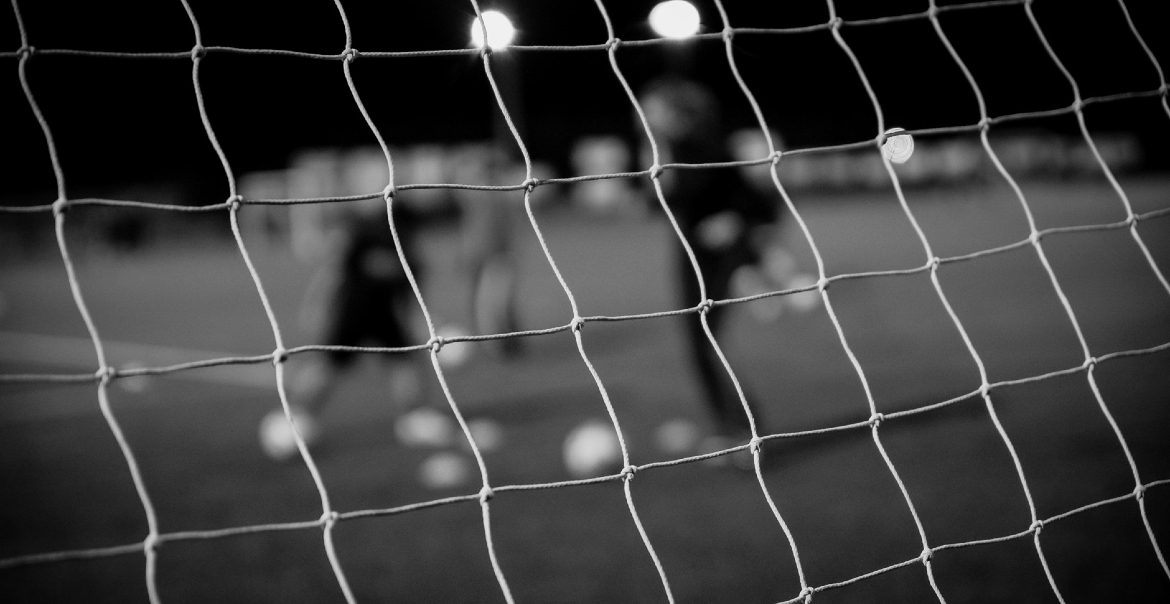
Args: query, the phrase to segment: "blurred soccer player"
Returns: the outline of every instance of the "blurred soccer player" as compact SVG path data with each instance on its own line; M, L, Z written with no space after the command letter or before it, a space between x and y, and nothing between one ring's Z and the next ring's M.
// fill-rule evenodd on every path
M659 178L666 203L691 247L706 286L706 297L715 301L732 297L732 282L737 269L758 265L767 242L774 239L779 216L778 205L750 186L738 170L728 168L668 169ZM658 148L660 163L698 164L730 161L727 133L721 121L721 111L717 100L709 90L694 82L678 79L653 81L642 91L639 100ZM745 442L750 435L748 419L738 395L697 317L687 314L685 321L690 355L720 435ZM676 269L682 306L693 306L701 301L700 287L690 260L679 246L676 258ZM707 317L709 326L716 334L723 323L724 312L712 308ZM749 396L748 401L758 426L761 418ZM649 165L648 148L643 148L643 162Z
M469 287L466 315L467 326L481 334L494 334L512 332L518 329L516 305L518 273L515 245L517 225L523 222L523 205L517 200L518 192L505 193L457 188L454 195L460 211L462 251L460 261L460 269ZM459 183L485 185L514 184L524 179L523 166L509 161L502 150L491 144L469 144L458 150L454 166L454 180ZM490 341L488 349L510 358L519 352L520 341L514 337Z
M388 225L385 201L379 198L358 201L312 206L311 227L299 235L311 239L311 244L302 243L316 268L301 308L301 321L315 343L345 347L363 346L404 347L427 339L414 328L415 299ZM341 349L308 356L308 363L293 376L291 402L295 421L306 440L312 441L319 432L316 417L331 398L343 375L354 363L357 352ZM389 364L389 397L401 413L425 403L424 389L427 355L410 353L377 355ZM297 454L281 410L275 411L261 425L261 442L269 456L282 460ZM408 203L396 199L394 209L395 228L409 258L422 214ZM379 172L370 169L381 157L364 158L358 152L348 157L348 172ZM420 264L410 265L417 279L420 275Z

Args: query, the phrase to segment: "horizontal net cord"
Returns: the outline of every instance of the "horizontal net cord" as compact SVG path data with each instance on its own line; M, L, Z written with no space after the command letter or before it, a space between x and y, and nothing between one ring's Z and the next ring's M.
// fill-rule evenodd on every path
M1078 366L1047 372L1043 374L988 383L986 392L1008 387L1036 383L1085 371L1093 366L1119 359L1152 355L1170 350L1170 341L1153 347L1113 352L1098 356ZM81 383L97 381L103 378L92 374L9 374L0 376L0 383L58 382L67 383ZM985 390L981 387L969 392L942 401L904 410L882 413L882 421L924 413L959 403L980 396ZM869 426L872 418L851 423L801 431L760 435L760 441L808 436ZM705 454L670 461L649 463L638 468L645 469L699 461L740 451L751 446L747 444ZM146 375L162 375L165 368L137 368L110 372L119 377L126 377ZM236 359L222 360L201 361L205 367L237 363ZM550 483L554 485L587 484L600 481L596 479ZM256 363L270 361L271 357L267 355L247 361ZM359 349L354 352L369 352L369 349Z
M358 51L352 48L343 53L318 53L280 49L251 48L230 46L197 46L187 50L146 52L130 51L111 51L57 48L40 48L24 45L17 50L0 52L0 58L18 58L25 55L67 56L130 59L190 59L193 53L206 54L237 54L342 61L355 58L406 58L477 55L483 52L477 48L445 49L402 51ZM743 34L754 35L799 34L831 30L836 25L858 27L930 19L932 10L900 15L856 20L836 19L814 25L780 28L732 27L719 32L693 35L694 40L718 40L728 35ZM610 41L603 43L576 45L511 45L508 50L527 51L603 51L615 45L630 46L670 45L673 41L660 38L636 40L621 40L611 37ZM1024 4L1027 0L992 0L937 7L933 12L940 14L955 11L990 8Z
M291 205L352 202L384 197L384 190L354 195L279 199L252 199L237 195L233 200L205 205L184 205L98 198L86 198L68 199L67 205L125 207L184 212L207 212L231 209L233 201L243 205ZM467 190L497 192L522 191L542 186L626 178L642 178L652 176L655 172L654 167L646 170L537 179L533 178L513 185L482 185L455 183L413 183L396 185L395 191L422 190ZM884 136L841 144L783 150L777 150L775 154L755 159L705 163L664 163L656 167L660 170L718 169L760 166L782 160L786 156L817 154L863 150L881 143ZM927 137L979 132L990 126L1005 122L1043 118L1076 113L1079 107L1075 103L1060 108L1019 113L989 118L979 123L956 126L905 130L903 134L920 137ZM1165 84L1156 89L1085 98L1079 103L1083 106L1158 97L1164 100L1170 87ZM0 206L0 213L23 213L52 212L54 204L39 204L28 206Z
M81 383L128 377L163 376L197 369L239 365L251 365L272 362L273 353L259 355L224 357L156 367L132 367L120 368L108 366L95 372L83 373L36 373L0 374L0 384L41 383ZM571 331L581 324L592 322L614 322L679 316L701 312L700 306L683 309L638 315L618 316L582 316L578 322L541 330L490 335L468 336L453 336L443 340L442 344L490 341ZM382 347L307 345L284 350L280 354L285 357L312 352L342 351L363 354L399 354L424 351L435 347L435 341L408 347ZM1090 362L1099 363L1121 358L1153 354L1170 349L1170 342L1146 348L1112 352L1096 356ZM1034 376L990 383L989 387L1016 385L1038 381L1083 370L1089 362L1081 365ZM723 303L738 303L741 299L737 299ZM949 404L953 400L928 406ZM924 272L928 269L914 269L915 272ZM905 413L898 412L887 417Z
M1153 347L1115 352L1102 355L1075 367L1052 371L1043 374L988 383L986 388L982 387L946 400L909 409L880 414L881 421L922 414L969 400L1001 388L1035 383L1088 371L1092 366L1118 359L1151 355L1170 350L1170 341ZM856 422L800 431L766 434L759 437L760 442L772 440L812 436L870 426L874 423L874 417L856 421ZM639 470L671 466L705 460L749 449L752 445L748 443L705 454L636 466ZM64 375L29 375L0 376L10 382L31 381L54 381L87 382L99 379L90 374ZM549 483L527 488L542 488L603 482L611 478L600 478ZM494 487L495 490L514 490L518 487ZM262 357L261 362L266 361L269 357ZM128 371L122 376L130 376ZM149 373L151 368L144 368Z
M1041 520L1024 530L1003 536L943 544L931 547L930 553L1002 543L1036 534L1051 524L1102 507L1144 497L1147 490L1170 486L1170 479L1160 479L1145 483L1132 492L1093 502L1062 512ZM144 541L114 546L56 551L0 559L0 570L44 564L107 558L143 553L148 544ZM165 543L188 541L212 540L274 532L322 529L327 519L322 518L315 520L254 525L201 531L197 530L160 533L154 543L155 548ZM480 501L479 493L442 498L430 501L390 508L338 513L335 521L347 521L395 515L426 508ZM824 584L810 589L816 592L847 586L922 561L921 556L871 571L843 581ZM495 487L495 492L524 491L534 488L565 487L626 480L624 473L592 479L542 485L511 485ZM639 467L639 471L650 468L650 464ZM784 602L800 602L799 597Z

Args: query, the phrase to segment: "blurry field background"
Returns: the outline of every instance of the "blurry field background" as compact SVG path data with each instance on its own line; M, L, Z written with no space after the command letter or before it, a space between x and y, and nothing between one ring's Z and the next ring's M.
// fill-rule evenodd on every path
M267 364L176 373L111 387L112 407L130 440L165 533L317 519L321 506L302 464L274 465L256 444L257 421L279 404ZM5 385L0 408L0 556L139 542L148 531L124 462L99 412L94 385ZM177 362L133 357L166 347L171 355L266 354L273 348L271 332L223 216L199 220L193 229L218 235L178 238L122 253L73 237L79 282L115 366ZM800 591L789 549L751 474L697 463L640 472L632 483L635 502L680 602L769 602L792 598ZM840 581L917 556L921 549L908 511L866 428L765 444L767 485L793 532L810 585ZM503 569L519 602L663 602L661 586L627 511L620 481L597 485L497 495L492 504L493 532ZM1009 535L1029 527L1026 503L1011 463L980 399L883 424L880 433L914 500L932 545ZM504 447L486 456L494 486L566 480L559 447L571 426L606 412L568 332L525 340L525 356L506 363L478 353L468 365L447 373L457 402L470 417L493 417L505 427ZM975 366L924 274L835 282L829 293L883 413L938 402L978 388ZM461 503L399 515L343 522L334 531L341 563L360 601L499 601L484 545L479 505ZM1042 519L1134 489L1120 446L1097 407L1083 372L992 392L994 402L1017 448ZM760 407L769 433L861 422L870 415L858 380L822 307L762 325L738 305L722 345ZM1032 248L941 267L941 283L995 382L1076 367L1083 362L1074 334ZM552 251L587 317L674 309L671 232L661 219L591 215L554 202L538 213ZM318 529L167 543L160 551L159 586L166 602L341 601ZM1170 342L1170 301L1125 230L1052 235L1042 240L1095 356ZM378 363L363 363L326 411L327 440L314 452L337 511L388 507L478 491L477 481L449 491L427 491L416 479L417 464L429 453L397 445ZM680 318L585 325L584 341L620 416L635 464L661 460L651 436L659 423L678 416L707 421L681 345ZM1131 498L1045 526L1041 539L1055 578L1068 602L1165 601L1170 589L1147 540L1136 504ZM69 337L4 349L1 372L87 372L96 364L54 248L46 246L0 262L5 305L0 332ZM926 258L891 192L793 194L826 260L828 274L919 267ZM1170 357L1164 352L1102 362L1096 376L1146 482L1170 477ZM951 188L911 188L906 196L940 257L960 254L1026 239L1026 222L1009 188L994 182ZM935 553L938 586L950 602L1054 601L1029 538ZM145 602L142 554L1 570L4 601ZM1120 202L1101 178L1023 182L1040 228L1123 220ZM249 246L290 346L308 343L295 318L309 274L283 247ZM530 231L523 231L522 328L564 325L572 315ZM419 261L430 275L424 293L440 318L456 313L462 293L452 279L457 232L440 223L424 235ZM818 602L907 602L931 599L923 567L916 564L816 596ZM1170 207L1165 178L1136 176L1122 179L1137 213ZM1156 487L1146 494L1151 523L1162 544L1170 540L1170 488ZM1170 220L1144 221L1139 228L1160 267L1170 266ZM815 269L794 221L786 222L786 236L804 271ZM47 237L53 228L48 214L21 220ZM121 210L77 208L70 215Z
M0 112L3 116L0 206L51 204L57 190L44 139L17 77L24 32L39 51L24 63L27 82L54 133L69 195L205 206L228 198L227 178L203 128L192 87L193 30L180 2L22 1L23 29L12 11L0 10ZM279 404L270 363L193 370L111 384L111 404L140 466L163 533L318 520L320 500L304 465L269 462L257 442L257 422ZM138 249L111 247L98 232L138 210L73 206L65 232L79 281L112 365L122 368L272 352L275 346L261 303L230 232L227 214L149 213L154 229ZM99 410L95 383L54 385L0 382L0 558L141 543L148 528L126 464ZM795 599L800 589L791 551L753 476L728 467L693 463L638 472L631 485L634 501L679 603L762 603ZM794 536L810 586L839 582L918 557L922 549L908 509L866 428L765 443L766 485ZM517 602L666 602L662 586L626 507L620 480L597 485L497 494L491 503L495 550ZM373 145L336 60L208 51L199 73L208 115L236 175L284 169L299 150ZM932 547L1027 531L1031 519L1016 472L981 400L976 398L880 425L881 438L909 491ZM503 425L503 446L485 456L493 486L548 483L569 478L561 462L562 439L580 421L606 417L603 403L568 331L524 340L524 356L506 363L478 350L468 365L445 373L462 411ZM1084 105L1094 140L1134 141L1142 157L1112 163L1137 213L1170 209L1170 124L1156 91L1164 84L1113 1L1028 4L1087 99L1143 91L1145 98ZM883 413L942 402L978 389L979 372L925 273L835 282L828 293ZM338 523L333 533L341 565L360 602L502 602L488 558L478 502ZM715 310L733 315L720 341L772 434L862 422L870 416L862 388L823 307L759 324L746 304ZM994 391L991 398L1017 450L1041 519L1134 491L1134 483L1119 443L1098 407L1083 371ZM1033 248L942 265L938 278L995 383L1080 367L1085 362L1072 327ZM564 187L539 187L538 221L585 317L676 310L673 257L678 245L660 213L597 215L571 203ZM734 56L785 151L869 140L878 132L874 109L851 63L826 29L791 35L736 35ZM0 215L0 374L94 372L97 358L68 287L49 212ZM162 602L343 602L318 529L165 542L159 551L158 582ZM563 176L647 169L647 163L593 172L572 167L571 149L588 135L638 138L630 106L603 51L496 53L492 61L518 79L508 100L534 158ZM479 492L478 481L438 492L420 485L417 466L434 451L404 448L393 437L394 411L379 364L366 359L324 412L326 439L313 451L336 511L379 509ZM1170 299L1125 229L1048 235L1042 243L1095 356L1170 344ZM479 56L357 58L354 82L380 131L394 148L490 140L496 108ZM683 345L682 322L690 317L585 324L584 345L610 394L636 465L663 460L652 435L668 419L708 420ZM886 127L937 128L978 124L977 99L923 14L919 18L841 28L880 100ZM1155 557L1133 498L1048 523L1040 538L1056 584L1070 603L1170 601L1170 582ZM978 81L992 117L1072 107L1073 91L1036 37L1020 3L939 13L947 35ZM830 173L829 189L790 187L831 275L923 267L928 259L887 181L842 190L847 170ZM938 257L954 256L1024 241L1030 231L1012 190L989 170L965 179L910 180L905 195ZM1170 479L1170 350L1103 361L1094 374L1145 482ZM205 45L340 54L346 34L334 3L256 3L193 3ZM1055 602L1029 537L934 553L936 583L948 602ZM0 569L0 602L145 602L144 559L137 554ZM342 2L361 52L466 49L471 2ZM1039 229L1123 222L1123 205L1092 161L1073 170L1019 169ZM622 45L619 63L634 87L685 63L717 91L739 128L757 125L728 69L723 40L710 36L677 53L655 45ZM261 208L244 204L238 216L288 347L312 343L297 320L310 272L281 241L260 237ZM595 2L500 1L514 16L524 45L601 45L608 36ZM450 219L429 226L412 261L425 269L424 296L441 323L455 321L467 292L454 279L459 233ZM522 224L521 328L566 326L573 314L532 233ZM815 603L936 601L918 563L815 595ZM828 2L724 2L734 27L796 28L828 23ZM995 123L989 136L1009 164L1000 137L1059 137L1087 159L1073 114ZM837 1L845 22L926 12L924 0ZM645 18L653 2L605 2L621 40L653 40ZM1170 63L1156 1L1125 3L1163 69ZM1162 213L1137 227L1164 275L1170 270L1170 217ZM1145 493L1150 522L1164 552L1170 552L1170 485ZM803 271L816 272L802 233L788 219L785 239ZM45 49L176 54L151 60L39 52ZM713 2L698 2L706 34L723 28ZM842 152L785 156L781 173L804 157L840 158ZM923 135L917 157L931 158Z

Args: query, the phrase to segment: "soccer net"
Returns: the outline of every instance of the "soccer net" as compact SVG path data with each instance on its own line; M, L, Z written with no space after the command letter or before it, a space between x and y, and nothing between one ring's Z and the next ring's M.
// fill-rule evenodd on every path
M817 596L917 565L938 601L947 601L948 583L936 576L936 556L950 550L975 550L1009 542L1029 542L1052 596L1063 603L1067 589L1052 570L1045 528L1108 506L1131 506L1140 517L1146 542L1131 544L1137 555L1153 558L1170 581L1150 494L1170 486L1164 467L1140 467L1097 377L1099 367L1135 357L1164 358L1170 342L1139 349L1103 350L1091 347L1062 279L1049 260L1049 242L1074 233L1124 231L1167 297L1170 286L1149 236L1149 225L1170 217L1170 205L1138 212L1106 159L1110 151L1088 127L1094 107L1159 102L1164 119L1170 119L1167 85L1160 64L1122 0L1115 6L1159 81L1155 88L1086 97L1052 45L1031 0L997 0L943 6L931 0L921 10L866 19L842 19L833 0L824 3L827 20L801 27L774 27L738 21L735 5L716 0L710 5L717 20L694 39L724 46L723 68L737 84L733 94L750 107L756 155L716 164L671 164L623 65L623 55L633 49L678 44L665 38L618 39L608 3L596 0L593 7L602 24L591 43L560 46L513 46L510 53L603 53L649 148L648 161L635 170L541 178L518 114L499 79L498 54L491 46L384 52L358 50L343 1L335 2L345 43L331 53L204 45L199 9L182 0L194 43L189 51L141 53L42 48L15 0L12 13L20 33L19 48L0 53L15 70L29 111L7 110L6 120L36 120L56 180L57 198L34 205L2 205L1 215L50 216L75 307L83 320L98 361L94 371L82 373L12 373L0 375L0 389L64 383L93 383L98 407L124 458L149 530L144 540L95 548L24 552L0 560L0 572L67 561L144 555L145 589L151 602L166 601L158 561L174 543L190 541L232 539L268 531L320 532L329 566L346 601L356 602L342 551L335 547L335 527L354 520L415 514L437 507L475 504L481 509L484 544L502 599L512 603L515 584L527 580L499 557L492 504L500 494L620 483L629 517L658 576L664 601L676 601L671 578L691 571L664 563L654 531L647 529L637 495L642 476L714 458L748 455L760 497L781 532L799 585L784 602L810 602ZM426 326L427 338L400 349L357 347L358 352L374 355L429 354L433 374L475 460L480 482L474 491L390 508L345 510L334 505L312 449L296 434L297 450L320 499L320 515L300 521L174 532L158 521L149 483L110 402L110 388L121 379L171 375L229 365L271 365L280 405L292 421L287 369L290 358L333 350L325 345L288 346L265 282L253 261L251 234L241 227L241 215L264 207L352 204L370 200L384 202L398 254ZM76 273L77 259L67 231L72 209L81 207L227 215L235 244L269 322L273 351L251 356L211 358L177 364L122 368L112 364ZM153 59L190 62L191 89L207 141L220 162L229 193L227 200L196 205L74 197L66 187L68 171L58 157L53 114L42 112L35 79L39 59L56 55L88 56L102 61ZM243 194L230 154L221 146L203 82L211 55L334 62L384 161L388 181L359 195L298 198L252 198ZM621 471L593 478L505 485L493 479L441 359L443 348L463 342L562 337L569 333L619 442ZM555 327L490 334L449 336L442 333L404 247L395 217L401 195L434 190L509 192L522 201L529 227L571 310ZM628 447L629 432L590 351L589 324L649 321L671 315L699 323L736 391L751 429L743 441L720 450L639 464ZM543 188L640 180L650 182L659 213L668 221L676 243L688 257L701 293L691 306L638 314L591 316L582 309L531 199ZM813 583L803 553L816 535L794 529L778 492L787 486L768 479L767 450L780 442L843 432L866 433L901 497L921 547L920 555L832 582ZM509 184L404 182L396 178L395 133L380 128L358 83L363 63L402 61L422 56L465 57L480 63L507 137L522 160L524 176ZM864 393L866 417L806 430L786 431L781 420L763 431L744 392L734 358L708 322L713 310L811 294L818 296L853 375ZM1031 521L1008 534L970 541L940 542L930 534L886 440L888 426L979 401L994 427L999 447L1009 456L1018 482L1010 488L1025 498ZM710 299L690 240L676 219L662 181L675 171L755 169L807 245L816 272L813 283L738 297ZM885 413L873 393L867 364L855 352L856 344L838 313L835 285L912 276L925 277L977 371L980 383L969 393ZM1132 480L1130 490L1049 516L1037 510L1027 468L1016 449L1021 436L1004 427L997 390L1061 379L1083 380L1125 457ZM976 345L954 304L955 295L939 275L950 268L1021 250L1033 255L1079 344L1079 365L1008 380L992 380L986 367L986 352ZM783 148L759 90L741 74L738 40L755 36L820 36L849 63L871 109L868 138L838 144ZM891 189L916 241L918 263L907 269L831 273L792 188L802 175L785 170L816 158L863 154L878 171L872 179ZM993 179L1010 189L1028 228L1021 241L944 257L920 221L920 210L907 201L899 156L882 151L911 135L923 153L934 141L958 135L977 137L979 158L993 166ZM860 53L850 43L849 31L909 23L929 26L979 109L976 122L893 133ZM1063 116L1074 120L1090 164L1108 184L1125 218L1112 222L1042 228L1012 166L992 142L996 129ZM1029 25L1029 31L1071 91L1071 103L1005 115L990 112L982 86L948 36L949 25L981 11L1010 11ZM469 7L478 17L487 8L472 0Z

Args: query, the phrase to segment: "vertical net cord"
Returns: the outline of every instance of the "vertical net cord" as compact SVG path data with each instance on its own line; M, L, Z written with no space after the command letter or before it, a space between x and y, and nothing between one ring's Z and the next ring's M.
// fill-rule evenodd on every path
M500 111L524 159L526 171L524 198L525 211L545 257L565 294L573 314L571 324L577 349L598 390L615 431L623 461L623 492L631 517L661 580L668 602L673 604L674 598L664 569L638 513L632 497L631 482L636 468L631 463L627 444L609 394L584 348L581 330L584 324L575 297L555 261L533 211L531 201L531 194L537 184L533 178L531 160L518 130L512 120L490 66L491 49L488 43L486 27L477 0L470 0L484 34L482 53L485 73Z
M142 544L145 560L145 582L149 601L153 604L161 603L157 587L157 550L159 535L157 516L134 454L111 407L108 395L109 382L116 377L116 370L108 365L103 345L94 321L85 302L67 244L65 232L65 214L69 206L63 171L51 129L34 97L27 76L27 64L33 53L17 0L11 1L21 40L21 55L18 65L18 76L24 95L45 139L56 183L58 197L53 204L54 230L72 297L93 344L98 365L97 374L100 378L97 391L99 408L125 460L146 519L148 532Z
M1160 64L1139 32L1132 19L1124 0L1118 0L1118 4L1133 35L1143 49L1157 73L1159 81L1159 89L1161 93L1161 104L1166 114L1170 118L1170 107L1167 103L1167 93L1168 89L1163 70ZM1166 574L1170 577L1170 568L1163 553L1158 545L1148 518L1143 496L1139 495L1141 506L1142 519L1147 531L1154 545L1156 555ZM1147 248L1139 240L1139 244L1151 265L1156 267L1154 261ZM1131 231L1136 239L1136 223L1131 226ZM1170 286L1163 277L1162 280L1163 286L1170 290ZM1163 275L1159 272L1159 277Z
M847 343L843 330L832 308L826 288L822 287L822 295L826 308L844 347L862 382L871 414L871 430L874 443L898 486L909 509L923 548L921 560L924 565L929 582L935 595L941 604L946 602L936 583L931 562L930 549L923 525L905 484L880 439L879 432L882 415L878 413L871 389L859 362ZM851 62L875 109L878 128L878 135L874 141L882 141L884 130L883 117L875 95L856 57L839 32L843 21L837 16L833 0L826 0L829 13L830 32L837 44ZM885 165L889 171L888 160Z
M794 536L779 510L768 489L762 472L759 447L753 424L753 454L756 477L768 505L785 536L792 554L803 598L806 602L811 600L812 591L807 581ZM746 83L739 72L733 51L733 30L725 8L721 0L715 0L715 5L719 13L724 28L722 36L727 63L732 75L750 103L759 122L769 150L769 155L775 157L776 150L774 141L753 95L747 90ZM751 412L745 401L744 408L750 419ZM737 392L740 384L736 380ZM708 335L714 340L708 329ZM740 390L741 400L744 396ZM719 358L723 359L722 351Z
M1021 461L1013 444L999 418L989 393L989 384L985 367L966 331L942 290L937 274L938 259L930 254L924 235L919 231L930 257L932 282L952 321L958 330L967 348L978 367L981 382L980 389L983 400L996 429L1008 450L1020 481L1028 506L1031 519L1031 527L1034 532L1033 543L1051 589L1058 600L1063 603L1064 599L1051 572L1039 540L1039 534L1042 524L1038 518L1033 496L1028 485ZM936 34L964 76L976 98L980 114L982 138L985 150L998 165L998 160L985 137L989 128L985 99L971 72L959 55L944 32L937 16L938 9L934 0L930 0L929 19ZM901 204L911 221L918 226L904 198L896 175L887 161L887 169L891 175Z
M1161 104L1165 113L1170 117L1170 105L1167 101L1168 86L1165 80L1164 73L1159 62L1139 31L1132 19L1124 0L1117 0L1120 8L1131 32L1149 59L1157 73L1159 81L1159 90L1161 94Z
M1164 288L1170 294L1170 283L1159 268L1144 242L1139 235L1137 229L1137 221L1134 217L1126 197L1114 180L1105 163L1090 139L1090 144L1097 162L1104 167L1106 174L1126 205L1131 234ZM1161 104L1168 117L1170 117L1170 107L1167 103L1167 97L1168 87L1160 64L1137 29L1123 0L1118 0L1118 4L1124 16L1128 26L1135 39L1142 48L1149 59L1158 76ZM1082 133L1088 138L1087 129L1084 124L1082 112L1078 106L1076 113L1081 124ZM1170 566L1166 571L1170 575Z
M1083 111L1083 103L1077 83L1053 49L1035 17L1032 7L1032 0L1027 0L1024 5L1025 12L1037 36L1053 62L1068 82L1074 95L1074 110L1081 133L1106 177L1118 194L1127 212L1127 218L1131 223L1131 234L1145 255L1151 267L1169 293L1170 286L1150 255L1136 230L1136 222L1128 199L1100 154L1087 128ZM1135 460L1118 424L1109 409L1100 391L1094 375L1096 360L1090 353L1076 318L1062 292L1061 299L1081 341L1085 356L1086 375L1099 407L1113 430L1124 452L1135 482L1134 492L1150 543L1165 574L1170 578L1170 568L1160 547L1148 519L1144 497L1144 489ZM1055 287L1060 290L1055 274L1042 254L1045 266ZM1039 252L1040 248L1039 240L1035 237L1034 244ZM1132 26L1132 22L1125 10L1126 19ZM1163 74L1158 67L1159 77Z
M346 14L340 0L334 1L345 30L345 44L343 70L347 85L355 104L383 152L388 167L388 183L383 193L387 211L387 221L399 260L424 318L429 334L431 363L442 392L466 439L476 461L481 477L480 504L486 547L494 574L506 602L513 604L511 591L498 560L491 529L490 502L493 496L485 461L463 414L457 404L446 380L438 356L444 342L438 334L416 278L410 266L393 218L394 199L396 195L394 163L389 148L358 93L352 74L351 64L359 55L352 45L352 31Z
M228 206L231 230L249 274L254 284L271 328L276 347L272 355L278 394L286 419L291 427L297 448L311 476L321 501L322 515L319 521L322 526L324 546L336 579L347 602L354 604L355 600L335 553L332 534L338 515L331 507L327 491L319 471L298 428L293 420L292 411L285 385L284 365L287 360L287 350L284 345L278 322L260 278L245 244L239 226L238 215L242 200L237 191L236 179L225 154L213 130L206 107L200 82L199 69L204 53L199 23L187 0L180 0L192 26L195 42L192 52L192 82L201 121L206 135L221 163L229 186Z

